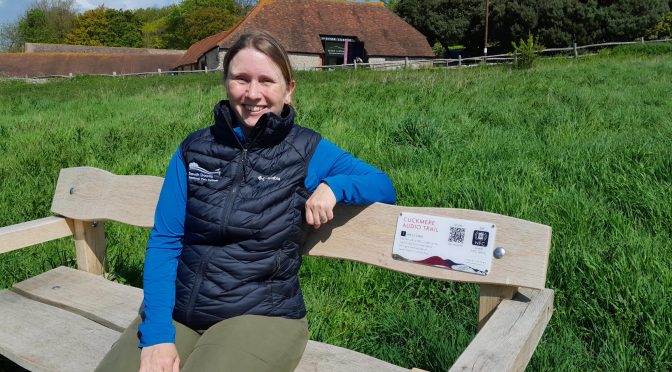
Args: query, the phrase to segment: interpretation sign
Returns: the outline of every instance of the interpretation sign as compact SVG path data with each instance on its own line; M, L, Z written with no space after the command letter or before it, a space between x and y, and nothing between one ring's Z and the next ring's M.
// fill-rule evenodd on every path
M393 258L428 265L481 275L487 275L491 269L492 257L495 244L496 227L493 223L441 217L414 213L403 212L398 218L395 238L393 248Z

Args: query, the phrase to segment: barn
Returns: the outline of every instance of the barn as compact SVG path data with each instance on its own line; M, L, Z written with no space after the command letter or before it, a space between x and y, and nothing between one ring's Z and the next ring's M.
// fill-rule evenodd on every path
M426 59L433 58L433 52L425 36L388 9L380 2L353 2L340 0L260 0L256 7L236 25L230 29L204 39L192 45L175 66L175 70L196 70L221 68L221 62L226 52L242 33L253 30L264 30L275 36L288 52L293 68L303 70L326 65L338 65L358 61L374 63L389 61Z

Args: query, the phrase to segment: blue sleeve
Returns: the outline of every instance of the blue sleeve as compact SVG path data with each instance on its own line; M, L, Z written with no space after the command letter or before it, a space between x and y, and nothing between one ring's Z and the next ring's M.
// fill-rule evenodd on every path
M144 321L139 327L140 348L161 343L175 343L175 329L172 323L172 316L175 300L175 282L178 258L181 253L183 246L181 240L184 233L184 222L186 210L187 176L181 153L178 149L171 159L166 174L155 213L155 222L148 241L145 260L143 278L144 300Z
M321 182L328 184L334 193L337 201L346 204L370 204L376 202L392 204L396 202L396 192L388 176L383 172L351 155L327 140L321 139L308 165L308 173L304 184L310 192L314 191Z

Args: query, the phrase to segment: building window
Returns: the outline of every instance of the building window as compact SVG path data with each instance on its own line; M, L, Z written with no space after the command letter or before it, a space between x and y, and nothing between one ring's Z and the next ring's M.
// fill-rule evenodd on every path
M334 35L320 35L324 51L323 60L323 65L331 65L350 64L357 58L363 61L366 61L365 57L364 43L358 40L357 37L353 37Z

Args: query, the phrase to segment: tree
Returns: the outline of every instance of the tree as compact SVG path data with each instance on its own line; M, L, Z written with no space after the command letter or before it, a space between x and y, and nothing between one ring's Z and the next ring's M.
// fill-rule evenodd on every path
M654 26L671 9L668 0L620 0L615 1L604 9L604 19L605 37L606 41L629 41L644 36L645 31Z
M669 12L660 22L646 32L646 38L649 40L657 40L661 39L672 38L672 12Z
M184 21L186 39L192 41L192 43L214 34L218 33L233 26L239 18L238 16L230 13L227 9L217 8L200 8L187 16Z
M231 27L241 18L244 13L243 8L235 0L184 0L183 2L169 7L169 11L165 18L166 20L166 26L163 38L163 43L167 48L182 49L186 49L200 39L225 30Z
M539 36L539 41L548 47L566 47L575 42L579 45L609 41L628 41L642 36L646 30L654 25L669 9L668 0L548 0L544 1L528 0L496 0L491 15L491 43L504 50L514 41L525 38L528 32ZM475 29L477 33L481 30Z
M170 8L168 7L159 8L155 7L151 7L149 8L141 8L133 10L136 17L142 24L141 28L143 39L143 46L146 48L164 48L165 46L162 36L166 28L166 17L169 12Z
M0 47L2 50L15 51L21 50L25 42L60 43L64 41L64 37L72 27L72 23L77 14L74 5L74 0L38 0L33 3L20 19L13 23L5 24L0 27Z
M166 17L162 17L143 24L142 28L143 42L145 48L165 48L167 47L164 36L166 28Z
M132 11L103 8L102 6L86 12L75 19L75 26L66 37L66 42L70 44L99 46L124 47L143 47L143 37L141 29L142 25Z
M50 34L47 22L47 18L44 11L36 8L30 8L18 22L18 30L23 42L48 43L52 43L57 42L54 36Z
M69 32L73 25L74 19L78 16L75 0L38 0L34 3L33 8L42 10L46 16L47 22L46 24L52 39L59 43L64 41L65 37Z
M22 44L18 27L18 21L13 23L8 23L0 24L0 52L17 52L21 50L21 46Z
M472 25L482 18L485 12L485 5L482 0L399 0L394 8L394 12L427 37L431 46L438 41L446 48L452 45L464 43L465 37Z

